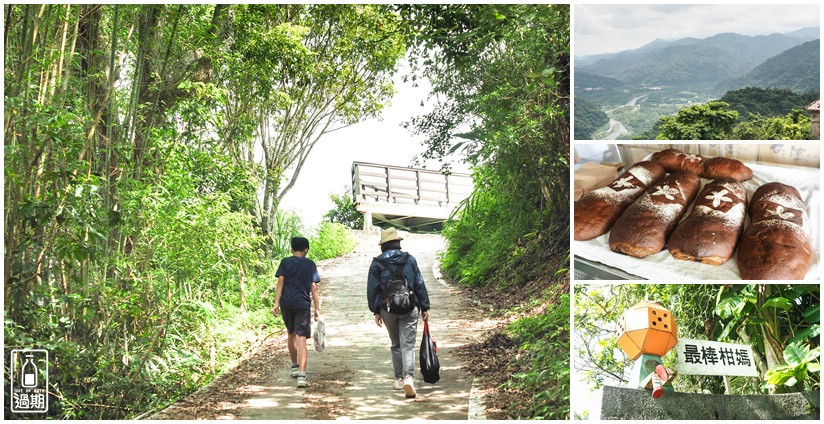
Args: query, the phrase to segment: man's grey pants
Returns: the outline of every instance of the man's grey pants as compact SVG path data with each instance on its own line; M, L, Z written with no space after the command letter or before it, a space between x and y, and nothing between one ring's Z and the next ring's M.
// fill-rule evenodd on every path
M418 308L416 308L408 314L402 315L393 314L381 309L381 316L388 331L391 342L391 350L395 379L403 378L407 375L414 377L415 361L415 348L418 319Z

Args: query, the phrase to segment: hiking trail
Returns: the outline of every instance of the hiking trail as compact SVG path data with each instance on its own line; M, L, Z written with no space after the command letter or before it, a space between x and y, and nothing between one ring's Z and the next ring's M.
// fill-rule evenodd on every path
M167 408L144 417L151 419L398 419L454 419L483 418L477 407L477 389L472 386L473 378L452 354L453 349L479 339L485 330L496 326L459 291L435 278L436 254L444 245L443 238L435 235L410 235L402 243L403 249L416 257L430 296L430 330L439 350L440 380L435 384L425 383L420 375L418 352L423 331L423 321L419 322L415 354L417 399L406 399L402 390L394 390L389 339L385 328L378 328L366 304L366 280L371 259L381 253L375 237L367 237L353 253L340 257L318 262L320 277L321 313L326 319L327 351L317 352L311 339L307 342L309 350L307 373L310 385L307 389L296 389L296 380L289 375L290 360L286 348L285 333L273 336L237 366L208 385Z

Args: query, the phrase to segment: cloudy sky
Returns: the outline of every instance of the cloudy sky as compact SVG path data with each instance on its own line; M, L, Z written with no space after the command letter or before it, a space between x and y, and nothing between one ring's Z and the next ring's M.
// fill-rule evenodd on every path
M686 37L704 38L721 32L733 32L746 35L762 35L789 32L802 28L820 25L820 6L812 4L791 5L688 5L665 4L661 5L574 5L574 30L573 47L575 56L580 56L621 51L640 47L658 38L670 40Z

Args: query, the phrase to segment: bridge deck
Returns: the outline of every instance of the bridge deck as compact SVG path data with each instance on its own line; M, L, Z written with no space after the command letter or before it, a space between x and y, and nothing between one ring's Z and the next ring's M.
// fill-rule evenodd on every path
M354 162L352 166L353 193L358 210L365 215L364 229L371 229L373 219L395 225L424 230L436 228L446 220L460 203L471 194L473 187L471 175L455 173L447 175L437 171L414 168L408 168L359 162Z

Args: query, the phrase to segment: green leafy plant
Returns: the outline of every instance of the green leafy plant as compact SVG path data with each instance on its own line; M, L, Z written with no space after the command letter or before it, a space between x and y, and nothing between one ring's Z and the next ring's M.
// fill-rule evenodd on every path
M810 373L816 373L820 372L820 363L818 359L820 356L820 346L811 349L806 342L799 341L788 344L783 353L786 364L775 366L766 372L766 377L767 387L786 386L791 387L808 379Z
M507 385L512 390L524 391L531 394L531 402L525 405L518 405L517 408L525 410L524 417L534 419L569 419L570 382L568 353L570 348L569 315L570 299L568 293L560 296L557 302L540 314L516 320L508 326L507 330L520 345L519 349L524 353L524 357L514 361L522 371L516 373Z
M344 225L326 221L322 221L314 234L310 239L310 248L308 257L314 260L321 260L340 256L350 252L357 246L357 242Z
M334 223L339 223L350 229L362 229L364 224L364 216L357 210L356 205L352 198L351 190L347 185L342 192L338 194L334 193L330 193L330 199L335 203L335 208L329 211L324 215L324 219Z

